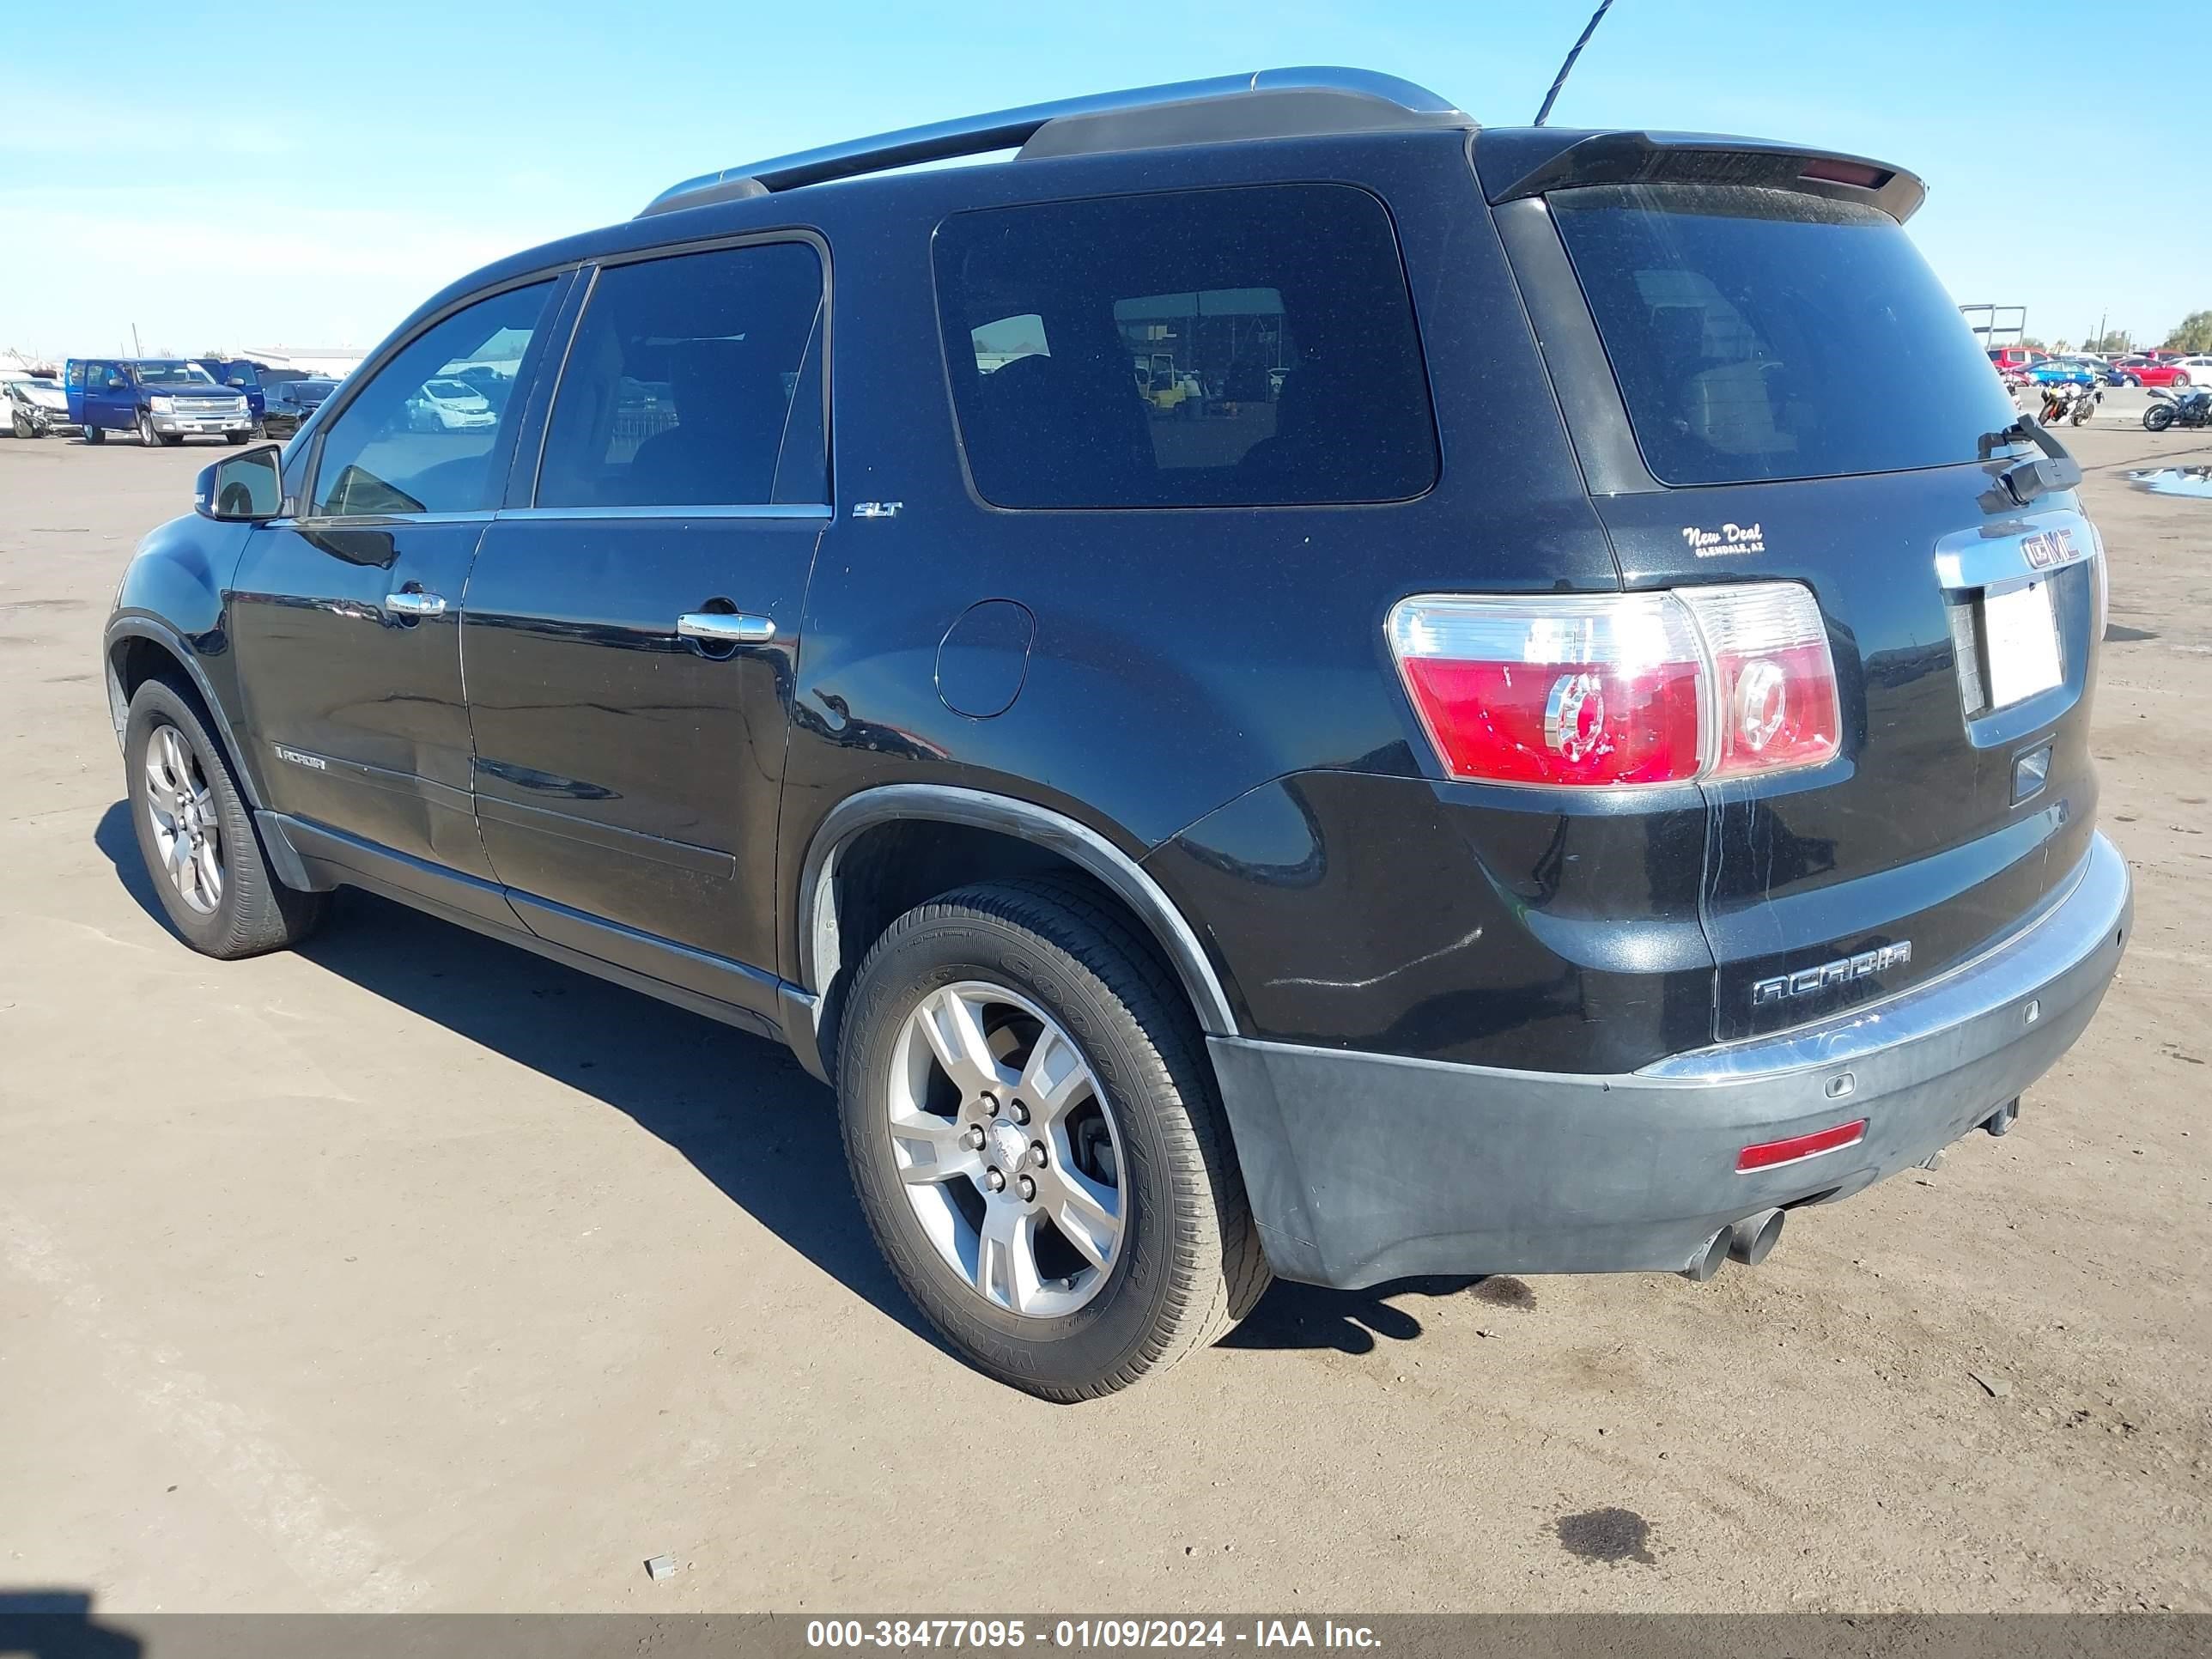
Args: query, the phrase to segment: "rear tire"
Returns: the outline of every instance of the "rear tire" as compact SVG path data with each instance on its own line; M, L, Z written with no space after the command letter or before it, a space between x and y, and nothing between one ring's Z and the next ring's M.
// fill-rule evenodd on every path
M877 942L855 975L840 1036L837 1076L844 1144L856 1191L878 1247L907 1293L958 1354L986 1375L1048 1400L1068 1403L1109 1395L1215 1340L1249 1311L1271 1279L1199 1033L1179 988L1121 920L1077 890L1047 882L1012 882L968 887L905 914ZM930 1032L970 1031L988 1058L952 1042L953 1065Z
M2143 423L2146 429L2152 432L2163 431L2172 425L2175 418L2175 410L2168 404L2155 404L2144 412Z
M131 697L125 728L126 794L134 830L150 879L173 927L195 951L221 959L236 959L290 946L306 938L324 917L327 896L288 889L275 877L221 744L211 735L193 700L163 679L149 679Z

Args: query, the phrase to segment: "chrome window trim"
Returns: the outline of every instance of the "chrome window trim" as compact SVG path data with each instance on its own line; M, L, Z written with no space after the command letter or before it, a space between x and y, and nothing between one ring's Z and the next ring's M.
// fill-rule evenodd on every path
M505 507L489 516L502 520L693 520L703 519L829 520L834 516L834 507L821 503L766 503L685 506Z
M467 512L445 513L301 515L264 521L263 527L282 527L306 532L334 529L360 529L393 526L489 523L497 515L495 509L486 508Z
M829 521L835 516L835 507L823 503L767 503L652 507L510 507L466 512L279 517L258 522L258 527L311 532L339 529L370 529L391 526L489 523L498 520L678 520L706 519Z

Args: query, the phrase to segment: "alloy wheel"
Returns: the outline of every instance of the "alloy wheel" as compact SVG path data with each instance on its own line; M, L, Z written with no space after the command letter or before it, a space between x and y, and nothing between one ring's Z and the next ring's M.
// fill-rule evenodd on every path
M189 744L175 726L164 725L155 729L148 746L144 770L145 804L163 872L185 905L199 914L213 914L222 898L224 873L217 809L209 781Z
M902 1025L892 1056L885 1106L894 1158L908 1201L941 1259L978 1295L998 1309L1026 1317L1053 1318L1075 1312L1098 1295L1120 1261L1128 1218L1121 1139L1104 1091L1077 1044L1049 1014L1015 992L987 982L965 980L926 995Z

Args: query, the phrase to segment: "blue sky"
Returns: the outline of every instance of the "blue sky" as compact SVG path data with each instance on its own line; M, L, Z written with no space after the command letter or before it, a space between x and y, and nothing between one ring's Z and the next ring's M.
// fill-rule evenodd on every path
M1491 125L1526 123L1595 0L1455 0L1455 3L1000 3L749 5L669 0L314 3L258 10L128 0L77 6L1 0L0 344L61 354L114 349L135 322L146 348L371 343L431 290L501 252L630 214L665 184L715 166L963 112L1273 64L1346 64L1395 72L1432 87ZM2100 319L2154 337L2212 299L2212 185L2203 167L2212 0L1860 0L1838 6L1754 0L1617 0L1554 112L1553 123L1747 132L1863 153L1911 167L1931 188L1913 232L1957 299L2026 303L2033 332L2081 340ZM2132 66L2103 82L2071 67L2087 62ZM2172 63L2174 90L2143 92Z

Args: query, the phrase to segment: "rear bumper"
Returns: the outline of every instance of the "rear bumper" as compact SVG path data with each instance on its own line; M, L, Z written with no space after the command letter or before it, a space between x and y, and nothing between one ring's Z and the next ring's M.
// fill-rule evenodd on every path
M2025 932L1946 976L1825 1024L1673 1056L1628 1074L1592 1075L1516 1072L1227 1037L1208 1039L1263 1242L1277 1273L1347 1289L1420 1273L1677 1271L1692 1264L1717 1230L1762 1209L1849 1196L1930 1154L1985 1120L2051 1067L2086 1028L2116 970L2131 922L2131 884L2118 851L2099 834L2062 900ZM1771 1169L1737 1173L1739 1151L1863 1118L1865 1135L1855 1144Z

